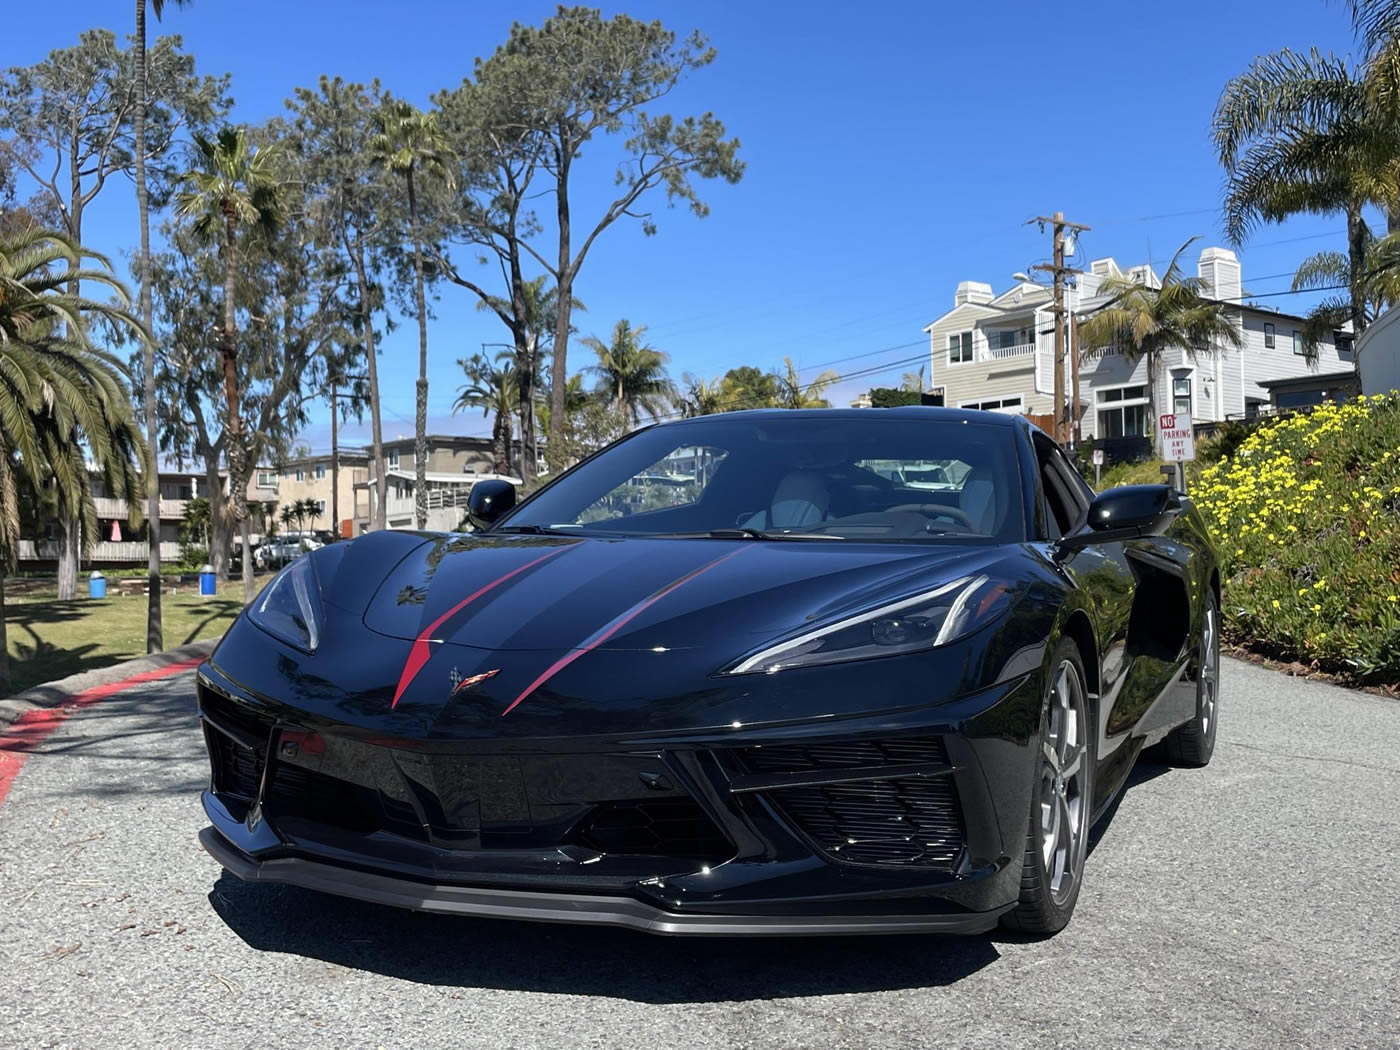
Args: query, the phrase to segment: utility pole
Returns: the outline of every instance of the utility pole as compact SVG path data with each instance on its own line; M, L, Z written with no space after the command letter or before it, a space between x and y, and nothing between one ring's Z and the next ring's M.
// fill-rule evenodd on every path
M1063 445L1068 441L1065 413L1064 369L1066 345L1065 277L1084 271L1065 266L1065 233L1067 229L1077 233L1090 230L1090 226L1066 221L1063 212L1057 211L1051 217L1039 216L1030 221L1039 222L1042 232L1046 224L1052 225L1053 241L1052 264L1035 264L1032 269L1050 272L1053 277L1053 293L1055 324L1054 347L1054 440Z
M338 457L338 398L337 379L333 378L331 382L330 397L331 419L331 474L332 482L331 509L333 538L337 541L341 538L341 528L338 505L339 462Z
M1070 354L1072 382L1071 401L1071 420L1073 443L1077 447L1082 439L1080 388L1080 352L1077 311L1070 314Z

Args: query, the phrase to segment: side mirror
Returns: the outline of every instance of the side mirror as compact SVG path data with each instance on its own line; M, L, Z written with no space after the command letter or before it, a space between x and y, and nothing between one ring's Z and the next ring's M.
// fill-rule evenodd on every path
M1098 494L1090 505L1085 529L1063 539L1059 545L1070 550L1093 544L1162 534L1180 512L1181 506L1178 493L1169 485L1135 485L1113 488Z
M515 486L507 481L496 479L489 479L474 483L468 495L468 514L475 526L485 527L494 523L515 506L516 500Z

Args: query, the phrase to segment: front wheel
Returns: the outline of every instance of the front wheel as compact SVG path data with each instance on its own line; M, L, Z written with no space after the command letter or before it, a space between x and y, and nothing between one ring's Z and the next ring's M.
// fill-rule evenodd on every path
M1020 897L1016 908L1002 917L1005 927L1029 933L1052 934L1069 923L1080 889L1087 846L1092 800L1095 728L1090 719L1082 660L1076 643L1062 638L1055 651L1045 704L1036 763L1037 773L1024 855Z
M1203 616L1198 657L1199 667L1197 682L1196 712L1192 720L1176 728L1166 738L1165 743L1168 759L1174 765L1197 768L1206 766L1211 760L1216 738L1219 704L1220 639L1218 604L1212 591L1208 592Z

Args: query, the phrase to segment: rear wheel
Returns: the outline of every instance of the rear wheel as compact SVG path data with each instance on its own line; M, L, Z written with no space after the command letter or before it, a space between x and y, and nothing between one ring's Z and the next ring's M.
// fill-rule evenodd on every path
M1211 760L1216 738L1219 701L1220 638L1218 605L1213 592L1208 592L1203 616L1200 641L1196 710L1194 718L1172 731L1165 740L1167 756L1172 765L1203 768Z
M1020 899L1015 909L1003 916L1003 925L1023 932L1047 934L1057 932L1068 923L1077 901L1087 849L1094 765L1094 727L1090 720L1084 672L1078 648L1071 639L1062 639L1055 651L1039 741L1036 778L1023 861Z

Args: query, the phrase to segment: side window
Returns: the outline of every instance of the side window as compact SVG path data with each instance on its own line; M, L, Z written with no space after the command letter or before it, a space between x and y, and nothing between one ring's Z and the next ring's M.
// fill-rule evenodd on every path
M695 503L701 498L727 455L727 450L707 447L683 447L672 450L667 456L623 482L584 510L577 519L578 525L599 522L648 511L675 508Z
M1069 534L1081 524L1087 513L1087 500L1070 479L1063 453L1047 438L1043 439L1037 436L1035 442L1042 484L1043 497L1047 504L1050 539Z

